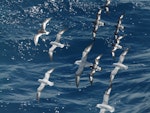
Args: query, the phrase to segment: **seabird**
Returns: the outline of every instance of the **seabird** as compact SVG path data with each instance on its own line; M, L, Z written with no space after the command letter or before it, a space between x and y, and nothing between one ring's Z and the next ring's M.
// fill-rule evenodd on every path
M91 84L92 86L93 81L93 77L96 71L101 71L102 70L101 67L97 66L99 65L99 61L102 56L102 54L101 54L96 57L94 62L92 66L91 65L91 69L92 69L90 73L89 78Z
M102 9L100 8L97 14L97 17L94 23L94 27L93 31L92 35L93 33L93 38L95 41L96 36L96 32L97 32L99 26L104 26L104 22L101 21L101 17Z
M115 76L119 70L119 69L123 69L127 70L128 68L128 66L124 65L123 62L125 58L125 56L127 53L129 49L128 48L120 55L119 60L117 63L113 63L113 64L115 67L112 71L110 75L110 82L112 83L113 80Z
M46 31L46 27L47 23L51 20L51 18L47 18L42 24L41 29L37 32L39 33L35 35L34 39L34 43L37 47L38 41L40 36L45 34L46 35L50 34L48 33L50 32Z
M53 53L56 48L58 47L62 48L66 45L60 43L60 41L62 34L67 30L65 29L60 31L59 31L56 36L56 40L55 41L51 41L50 44L52 45L50 49L49 47L49 55L52 62L53 57Z
M116 109L112 106L108 105L109 98L111 90L112 90L112 85L109 85L111 86L107 89L109 90L106 90L104 96L103 95L103 100L102 104L97 104L96 107L99 108L100 108L100 113L105 113L105 111L107 111L114 112L115 110Z
M119 18L116 28L115 35L117 35L120 29L122 32L124 30L124 26L122 24L122 20L124 16L124 14L122 14Z
M82 51L82 56L81 60L79 60L75 61L75 64L79 65L78 68L79 69L75 72L76 78L76 86L78 87L79 86L80 78L81 75L84 69L84 67L89 67L93 65L92 63L87 62L87 56L91 49L93 45L93 43L91 44L85 48L83 52Z
M41 92L44 88L46 85L53 86L54 84L54 82L49 81L50 75L54 70L55 69L50 69L50 70L46 72L44 78L42 79L38 79L38 80L41 84L40 85L37 89L37 100L41 99L40 98Z

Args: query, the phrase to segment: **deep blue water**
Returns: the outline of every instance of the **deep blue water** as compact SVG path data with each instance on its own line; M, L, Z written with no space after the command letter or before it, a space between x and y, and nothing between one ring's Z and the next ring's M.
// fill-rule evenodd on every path
M113 35L115 30L115 26L120 15L125 13L125 15L122 22L125 27L124 33L128 35L120 43L125 47L129 47L130 49L123 63L129 66L128 70L120 70L113 82L113 87L110 96L109 104L115 107L115 113L150 113L150 58L149 60L150 54L150 4L149 0L112 0L110 7L110 13L108 14L102 12L102 19L106 24L105 26L98 29L96 41L88 57L88 61L93 62L95 57L100 54L104 54L103 55L100 61L100 65L102 68L102 72L96 72L94 76L94 84L91 86L88 79L89 69L85 69L82 75L79 88L76 88L75 81L75 73L78 67L73 63L77 60L81 58L82 52L92 41L93 22L96 18L96 14L101 5L105 4L105 0L37 0L0 0L0 7L0 66L0 112L3 113L99 113L99 109L95 107L97 103L102 103L103 95L109 84L110 73L113 68L112 64L118 60L118 56L121 54L122 50L117 50L116 55L117 56L115 60L111 58L111 47L109 43L113 40ZM51 63L48 53L48 50L50 46L49 42L55 39L57 32L65 28L69 28L62 36L62 43L70 45L69 47L60 49L59 47L54 54L54 59ZM52 87L47 86L42 92L40 102L37 102L36 97L36 91L39 84L38 79L43 77L46 71L54 67L55 69L50 79L56 84ZM33 38L37 31L40 27L42 22L48 17L52 18L47 27L47 30L52 32L48 35L42 36L39 41L40 45L36 47L33 42ZM45 43L42 39L46 39Z

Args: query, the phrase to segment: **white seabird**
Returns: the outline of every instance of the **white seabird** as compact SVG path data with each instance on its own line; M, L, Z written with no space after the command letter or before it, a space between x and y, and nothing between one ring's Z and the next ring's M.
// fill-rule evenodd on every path
M54 70L55 69L50 69L50 70L46 72L44 78L42 79L38 79L38 80L41 84L40 85L37 89L37 100L39 100L41 95L41 91L43 90L46 85L53 86L54 84L54 82L49 81L50 75Z
M94 23L94 28L92 33L93 35L94 41L96 37L96 33L97 31L99 26L104 26L104 22L101 21L101 17L102 9L100 8L97 14L97 17Z
M62 34L67 30L65 29L60 31L59 31L56 36L56 40L55 41L51 41L50 44L52 45L50 49L49 47L49 54L51 61L53 58L53 54L54 50L58 47L62 48L66 45L60 43L60 41Z
M120 29L122 32L124 30L124 26L122 24L122 20L124 16L124 14L122 14L119 18L116 28L115 35L117 35Z
M101 54L99 55L95 58L95 61L91 67L92 69L90 73L89 78L91 84L92 86L93 81L93 77L96 71L101 71L103 69L97 65L99 65L99 61L102 56L102 54Z
M91 44L87 47L86 47L82 53L82 57L81 60L79 60L75 61L75 64L79 65L78 68L78 69L75 74L76 76L76 86L78 87L79 86L80 78L81 75L84 69L84 67L89 67L93 65L92 63L87 62L87 56L91 49L93 45L93 43Z
M46 27L47 23L51 20L51 18L47 18L42 24L42 26L40 30L37 32L39 33L34 36L34 43L37 47L38 41L40 36L45 34L46 35L50 34L48 33L50 32L46 31Z
M127 53L129 49L128 48L120 55L119 60L117 63L113 63L113 64L115 67L112 71L110 75L110 82L112 83L113 80L115 76L119 70L119 69L123 69L127 70L128 68L128 66L124 65L123 62L125 58L125 56Z
M104 96L103 95L103 100L102 104L97 104L96 107L99 108L100 108L100 112L98 113L105 113L105 111L107 111L114 112L115 110L116 109L112 106L108 105L109 98L111 90L112 90L112 86L110 84L110 88L109 86L108 90L106 90Z

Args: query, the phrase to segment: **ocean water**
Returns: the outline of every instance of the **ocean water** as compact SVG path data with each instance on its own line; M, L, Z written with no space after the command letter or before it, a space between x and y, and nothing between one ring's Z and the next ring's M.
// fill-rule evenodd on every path
M0 113L99 113L99 109L95 105L102 102L104 93L109 85L110 73L114 68L112 64L117 61L119 56L123 50L116 50L116 59L111 58L111 47L110 43L113 39L116 24L121 14L125 13L122 23L125 27L123 34L127 34L127 36L120 41L124 48L129 47L129 51L125 58L124 64L129 66L128 70L120 70L114 80L112 90L110 96L109 105L115 107L115 113L150 113L150 58L150 26L150 4L149 0L112 0L110 7L110 14L103 12L101 18L106 24L105 26L98 29L96 40L92 49L88 56L88 61L93 62L95 57L100 54L104 54L103 55L100 61L100 65L102 68L102 72L95 72L93 85L91 86L88 78L90 69L86 68L81 76L79 88L76 87L75 82L75 73L78 67L74 62L81 58L83 49L93 42L92 38L93 22L96 18L96 14L98 10L105 2L105 0L1 0L0 3L0 60ZM36 99L36 92L39 85L38 79L44 77L45 72L54 67L55 69L51 76L50 80L55 83L53 87L46 86L42 93L39 103ZM67 28L67 31L62 36L61 42L69 46L60 49L58 47L55 52L53 61L50 61L48 50L51 46L49 42L55 39L57 32ZM39 45L35 47L33 40L34 37L44 20L49 17L53 19L48 24L46 29L51 32L49 35L43 35L39 40Z

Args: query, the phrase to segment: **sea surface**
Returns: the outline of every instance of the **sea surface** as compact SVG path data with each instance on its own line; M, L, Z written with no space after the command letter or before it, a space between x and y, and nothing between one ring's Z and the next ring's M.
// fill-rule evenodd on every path
M92 49L88 55L88 61L93 63L96 56L103 54L99 64L102 68L102 72L96 72L94 76L93 86L90 85L89 78L90 68L85 68L84 72L82 73L79 87L77 89L75 82L75 73L78 67L74 62L82 57L82 51L89 45L92 43L93 39L92 39L93 23L95 21L98 10L101 6L105 4L105 0L0 0L0 78L0 113L99 113L100 109L96 108L96 104L103 102L103 96L109 85L110 73L114 68L113 63L118 61L119 56L124 50L117 50L115 59L112 58L111 53L112 48L111 43L114 39L114 33L117 22L121 14L125 14L122 23L125 27L123 34L127 34L127 36L121 40L121 45L125 48L130 48L123 63L128 66L128 70L119 70L119 71L114 80L112 90L110 95L109 104L115 108L115 113L150 113L150 0L112 0L110 6L109 5L110 11L108 15L105 11L102 11L101 20L105 22L105 26L99 28L97 32L96 39ZM46 86L42 92L40 101L36 101L36 92L40 84L37 79L44 77L45 72L53 68L55 69L51 75L50 80L55 83L53 87ZM54 53L53 61L50 61L48 51L51 46L49 41L54 41L57 33L63 29L67 29L65 33L62 36L61 43L67 45L63 48L57 48ZM34 45L33 39L37 32L41 27L42 22L47 18L52 18L45 29L51 33L48 35L44 35L40 37L38 46Z

